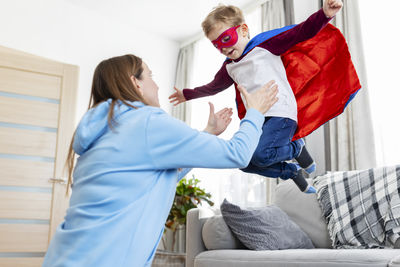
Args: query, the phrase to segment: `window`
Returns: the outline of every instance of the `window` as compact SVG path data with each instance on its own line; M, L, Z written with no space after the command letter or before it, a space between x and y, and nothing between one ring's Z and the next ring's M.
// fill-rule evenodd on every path
M367 74L368 82L368 86L375 137L377 160L378 166L400 164L400 139L399 135L400 129L399 119L400 111L400 87L398 78L400 74L400 54L399 47L400 39L397 28L398 20L398 10L400 10L400 1L396 0L390 0L378 2L370 0L363 0L359 2L361 24Z

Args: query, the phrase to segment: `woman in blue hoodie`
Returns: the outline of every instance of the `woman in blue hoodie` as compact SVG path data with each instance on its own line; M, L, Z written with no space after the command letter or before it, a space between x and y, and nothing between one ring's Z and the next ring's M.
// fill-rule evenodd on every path
M241 168L247 166L259 140L264 119L263 115L276 101L277 88L272 81L253 94L248 94L245 89L241 88L248 104L247 114L241 122L239 129L230 140L223 140L216 136L224 131L230 122L232 113L230 109L224 109L215 114L211 102L208 125L203 132L192 129L182 122L170 116L159 107L158 87L152 79L150 68L140 59L132 54L103 60L97 67L94 74L90 102L90 108L79 123L72 141L68 158L69 174L69 183L72 187L71 199L64 221L59 225L46 254L43 266L96 267L150 266L156 249L163 232L165 222L174 199L176 183L193 167L216 168ZM80 155L74 168L74 153ZM73 185L71 177L73 168Z

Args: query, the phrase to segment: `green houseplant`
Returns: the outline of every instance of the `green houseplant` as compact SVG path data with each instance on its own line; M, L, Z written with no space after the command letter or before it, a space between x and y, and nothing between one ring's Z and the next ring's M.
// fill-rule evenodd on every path
M186 179L186 177L180 180L176 188L176 192L173 204L166 222L165 226L174 233L180 227L186 225L186 218L187 212L191 209L196 208L201 205L205 202L212 206L215 204L211 200L211 194L204 191L206 190L201 188L197 185L201 180L196 179L193 174L192 179ZM175 242L175 235L173 233L172 248L174 248ZM165 241L163 237L163 242L165 245Z

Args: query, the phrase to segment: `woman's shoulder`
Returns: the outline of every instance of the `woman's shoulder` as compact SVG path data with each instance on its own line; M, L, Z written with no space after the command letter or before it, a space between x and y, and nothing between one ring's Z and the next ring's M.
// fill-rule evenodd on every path
M169 129L174 128L178 128L187 127L186 123L174 117L166 112L166 111L159 107L148 106L144 106L145 110L144 110L147 114L146 118L147 120L147 124L154 125L154 124L166 126Z
M132 104L133 107L129 107L124 117L126 118L133 119L133 118L143 120L149 120L151 117L151 120L163 120L163 121L167 120L172 117L165 111L161 108L142 104L140 105L134 105L137 103L133 102L128 104Z
M139 112L148 114L150 116L169 116L167 112L165 112L162 108L158 107L151 106L147 105L145 105L141 107L136 110L139 111Z
M152 113L159 114L166 113L164 110L158 107L156 107L144 104L143 103L139 101L135 101L133 102L127 101L127 103L124 103L120 102L120 107L123 106L123 109L127 109L125 110L130 112L129 113L133 114L136 110L137 111L140 113Z

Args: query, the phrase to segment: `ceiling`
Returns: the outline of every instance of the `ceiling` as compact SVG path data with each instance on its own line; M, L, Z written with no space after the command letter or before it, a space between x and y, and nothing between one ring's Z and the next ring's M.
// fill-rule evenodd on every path
M257 4L261 0L222 0L218 1L212 0L121 0L66 0L66 1L78 6L89 9L94 12L97 12L110 19L119 21L131 27L135 28L139 27L143 30L158 34L177 42L182 43L201 34L201 23L206 16L212 9L220 3L235 5L245 10Z

